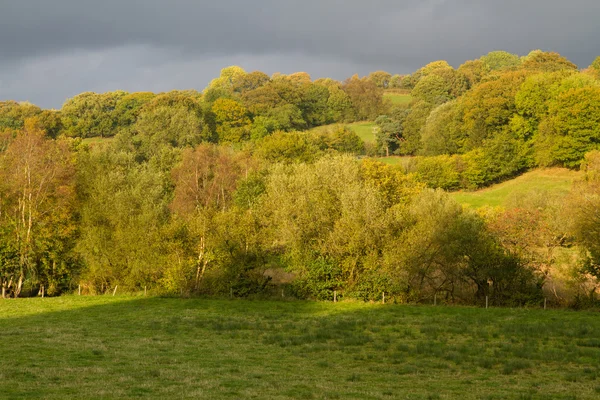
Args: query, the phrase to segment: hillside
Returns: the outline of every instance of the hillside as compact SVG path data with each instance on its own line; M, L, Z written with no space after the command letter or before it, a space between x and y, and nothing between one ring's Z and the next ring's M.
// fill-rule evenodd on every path
M516 196L523 195L530 193L546 193L551 194L566 195L575 180L581 176L581 172L562 168L552 168L550 169L540 169L528 172L516 178L481 190L470 192L462 191L452 193L452 196L459 202L470 207L477 208L485 206L502 206L512 199Z

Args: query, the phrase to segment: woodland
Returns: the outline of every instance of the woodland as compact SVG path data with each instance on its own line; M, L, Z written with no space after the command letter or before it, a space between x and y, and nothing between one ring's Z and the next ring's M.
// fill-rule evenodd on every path
M433 61L407 76L378 71L361 78L356 74L342 82L331 79L313 79L305 72L268 75L260 71L248 72L237 66L227 67L202 91L82 93L67 100L58 111L11 100L0 102L0 282L2 297L55 296L80 291L84 294L145 291L172 296L292 297L301 299L381 301L383 296L396 303L440 302L477 305L487 300L498 306L550 305L565 307L596 306L600 275L600 57L583 69L556 53L536 50L524 57L498 50L454 68L445 61ZM455 191L473 191L513 179L528 171L557 167L582 172L567 193L539 193L533 188L504 207L465 207L448 194ZM374 140L367 143L348 126L357 121L374 121ZM388 94L410 95L410 101L394 104ZM382 157L402 158L401 166L384 163Z

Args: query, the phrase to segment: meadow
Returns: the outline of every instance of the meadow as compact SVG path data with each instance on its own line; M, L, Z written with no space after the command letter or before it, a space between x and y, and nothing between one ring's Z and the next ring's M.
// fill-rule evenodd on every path
M560 310L479 308L469 307L387 305L352 302L329 303L323 302L180 299L118 296L38 298L0 301L0 397L14 399L112 398L315 399L595 399L600 396L600 320L596 311L577 312Z
M375 143L376 137L373 129L377 126L374 122L359 122L345 125L350 129L356 133L365 143Z
M457 202L473 208L479 208L485 206L495 207L500 206L506 206L508 202L513 202L518 201L519 196L537 195L548 196L563 196L567 195L572 186L574 181L582 177L582 172L561 168L551 168L533 170L515 178L480 190L470 192L466 191L455 192L451 194Z
M384 99L389 99L393 105L405 104L409 104L412 100L412 96L408 93L390 91L386 91L384 94Z

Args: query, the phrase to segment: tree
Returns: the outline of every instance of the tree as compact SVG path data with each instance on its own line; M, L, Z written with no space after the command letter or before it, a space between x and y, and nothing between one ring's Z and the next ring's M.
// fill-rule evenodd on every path
M571 168L579 166L586 152L597 149L600 144L600 87L585 87L578 89L572 89L560 94L555 100L549 104L548 117L541 123L539 136L536 140L537 153L538 161L544 165L550 165L554 163L558 163Z
M302 113L303 118L309 127L324 125L333 121L329 114L328 105L328 101L330 93L328 88L315 84L309 83L305 88L300 102L298 106Z
M38 116L43 112L39 107L27 102L18 102L10 100L0 102L0 132L6 129L19 130L23 129L24 125L26 119Z
M265 85L270 81L270 77L266 74L260 71L255 71L245 74L237 74L233 77L232 84L232 88L235 93L243 94L244 93L256 89Z
M138 117L131 130L133 135L130 141L127 136L123 136L125 141L132 142L141 158L148 159L159 154L163 148L194 147L202 141L213 140L202 118L202 110L200 104L193 98L177 92L173 92L160 95L144 105L139 112Z
M366 157L361 163L361 168L360 173L366 184L375 187L381 196L386 207L390 208L396 205L406 204L425 187L424 185L414 179L414 175L408 175L404 173L400 167L387 164Z
M267 85L269 84L242 93L241 98L244 106L248 108L249 112L255 116L264 116L272 109L284 104L286 103L280 96L272 85Z
M469 133L466 145L466 150L481 146L484 140L503 130L509 123L516 111L515 96L528 75L522 71L511 72L500 74L497 79L482 83L464 95L460 101L464 111L463 117L464 123L464 130Z
M421 135L422 129L425 124L430 113L434 107L432 104L421 100L411 104L409 112L406 116L403 123L403 136L404 140L401 143L399 153L406 155L414 155L419 151L421 143Z
M119 100L128 94L123 91L117 91L100 94L89 92L82 93L66 101L61 110L62 122L67 136L84 138L95 137L115 136L117 124L113 116L113 112L116 107Z
M227 246L229 255L239 250L238 244L244 240L239 238L232 238L232 233L240 223L239 215L226 212L232 204L237 185L242 176L248 176L254 168L253 162L242 154L237 154L225 148L207 144L202 144L196 148L186 150L183 154L182 161L172 172L175 190L171 208L184 224L178 229L185 229L184 236L174 244L183 258L178 257L178 264L167 269L168 281L163 281L173 288L176 281L197 293L210 269L214 269L229 264L223 261L223 255L219 255L222 246ZM223 240L222 236L228 236L229 240ZM234 218L233 222L228 218Z
M204 91L204 97L207 102L211 103L222 97L231 97L233 94L235 82L241 80L247 74L245 70L238 66L230 66L222 69L220 72L220 76L212 80Z
M331 115L331 119L336 122L351 122L356 120L356 113L353 108L350 96L342 89L342 85L336 82L336 84L328 87L329 93L327 104L328 109Z
M439 60L430 63L424 66L411 75L406 77L403 81L403 86L410 88L414 88L419 82L423 78L429 76L433 74L439 74L443 71L450 71L454 69L449 65L447 61L443 60Z
M468 84L468 88L471 88L479 84L490 71L489 67L484 61L480 60L473 60L467 61L458 68L457 72L465 77Z
M319 144L321 150L331 150L343 153L359 155L364 153L365 148L363 140L352 130L342 125L335 125L331 126L328 126L313 133L314 141Z
M518 55L506 52L507 51L492 51L486 55L480 58L480 59L486 66L489 70L494 71L500 71L510 69L516 67L520 65L521 61Z
M600 56L596 58L595 59L589 67L588 69L593 77L597 79L600 79Z
M116 285L126 290L138 290L146 286L155 287L162 276L166 261L167 237L165 228L169 217L167 205L170 197L169 188L165 183L167 177L151 163L137 163L134 155L108 146L94 148L88 153L81 153L78 163L78 193L80 221L80 236L76 249L85 266L81 279L82 285L93 293L104 293Z
M221 98L214 102L211 110L215 117L216 127L216 132L220 142L227 143L239 143L249 139L250 135L250 127L251 121L248 116L248 112L246 108L235 100Z
M402 82L403 76L402 76L398 74L395 74L390 78L388 87L390 88L394 88L398 89L402 87Z
M276 131L271 135L265 137L258 142L254 151L257 156L272 163L312 162L319 156L321 152L318 145L311 138L307 133L301 132L290 132Z
M521 67L526 70L544 72L552 72L566 70L577 71L577 66L561 55L555 52L544 52L540 50L534 50L524 57Z
M403 108L395 107L391 110L390 115L380 115L375 121L378 129L376 133L376 138L377 148L380 153L385 153L387 157L391 153L395 154L399 151L402 144L405 139L403 134L404 132L404 123L410 111Z
M126 95L119 99L113 111L113 119L116 121L117 129L127 129L135 123L144 105L152 100L157 96L153 93L149 92L137 92Z
M391 74L387 72L383 71L374 71L376 72L371 72L368 77L377 87L385 89L389 87L390 87Z
M358 75L355 75L345 81L342 88L349 98L355 111L358 120L374 120L383 110L383 91L375 85L372 81L367 78L359 78Z
M466 135L462 130L463 111L461 105L458 101L454 100L441 105L435 108L428 117L423 128L421 136L421 153L427 156L431 156L443 154L452 154L459 153L463 150L465 143Z
M572 74L570 71L559 71L552 73L542 73L529 76L523 83L521 87L515 96L515 104L518 114L513 117L510 123L512 131L524 140L528 140L536 134L538 130L539 123L547 115L549 101L558 95L556 88L562 80Z
M584 274L600 279L600 215L598 211L600 208L600 153L597 149L586 154L584 162L582 164L582 169L585 173L584 179L576 183L570 197L568 204L568 208L571 212L568 219L571 221L570 233L574 235L578 243L582 246L584 251L581 269Z
M4 261L0 264L3 296L10 293L16 298L20 295L24 284L28 281L32 284L40 283L46 285L50 294L59 292L63 272L68 276L72 271L73 265L69 265L71 248L75 231L74 222L74 171L72 158L66 144L43 138L45 133L26 120L24 129L8 146L5 152L0 154L0 232L5 243L0 249Z
M453 97L450 93L452 89L451 82L449 82L442 77L436 74L432 74L420 79L420 80L411 92L411 96L415 98L431 104L438 105L446 102Z

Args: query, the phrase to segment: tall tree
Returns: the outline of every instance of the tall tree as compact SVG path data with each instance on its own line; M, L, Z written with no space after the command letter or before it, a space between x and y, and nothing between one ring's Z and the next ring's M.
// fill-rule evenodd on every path
M15 297L20 296L25 280L56 285L57 264L65 263L68 259L74 233L74 169L72 157L66 144L43 138L45 133L26 120L24 129L0 156L0 229L8 246L5 255L11 253L19 257L6 265L0 265L3 270L0 278L4 296L8 291Z

